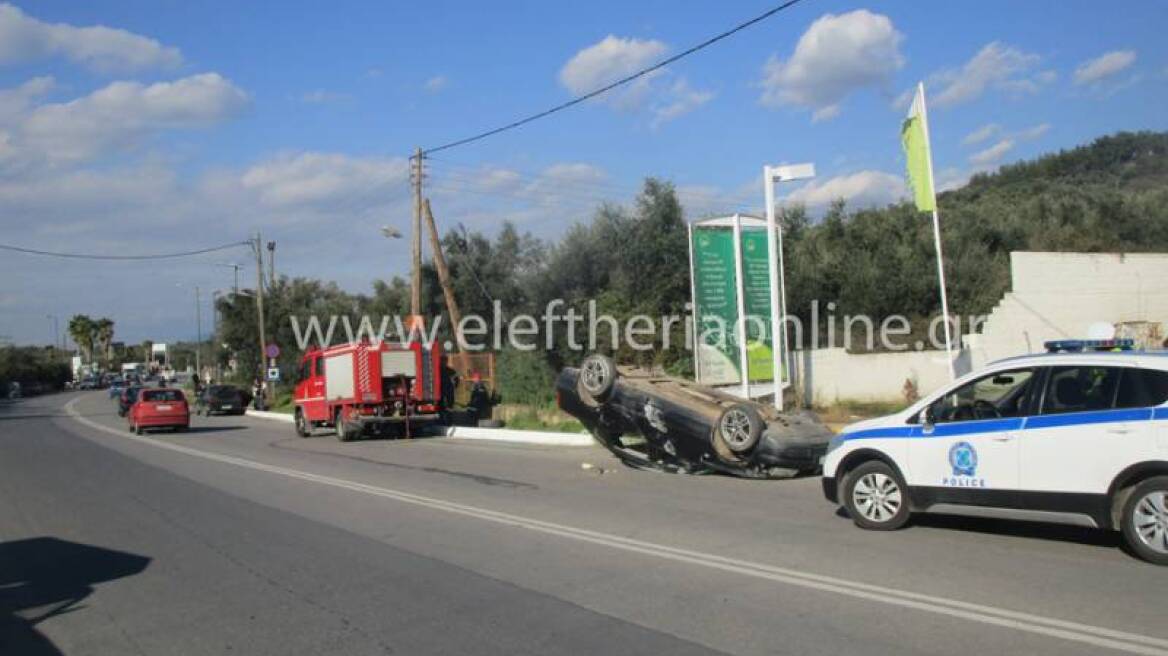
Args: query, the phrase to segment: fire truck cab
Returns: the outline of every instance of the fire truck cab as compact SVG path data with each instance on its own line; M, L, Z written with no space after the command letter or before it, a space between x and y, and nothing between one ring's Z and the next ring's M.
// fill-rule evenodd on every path
M366 433L389 434L408 437L424 425L441 422L444 417L442 354L439 344L426 345L418 341L403 343L362 341L306 351L297 370L294 398L296 433L307 438L315 427L332 427L340 441L350 441Z

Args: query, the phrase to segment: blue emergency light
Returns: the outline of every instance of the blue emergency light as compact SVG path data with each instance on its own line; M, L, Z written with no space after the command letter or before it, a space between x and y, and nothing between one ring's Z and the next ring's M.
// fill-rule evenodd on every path
M1090 350L1101 351L1131 351L1134 347L1134 339L1107 339L1105 340L1057 340L1044 342L1044 346L1048 353L1073 352L1081 352Z

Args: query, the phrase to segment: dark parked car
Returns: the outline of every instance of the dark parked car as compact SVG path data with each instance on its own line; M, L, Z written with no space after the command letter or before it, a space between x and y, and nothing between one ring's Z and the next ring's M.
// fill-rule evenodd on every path
M142 388L140 385L132 385L125 388L118 400L118 413L120 417L125 417L137 399L138 395Z
M715 471L751 478L780 478L817 471L832 434L812 413L781 413L771 407L748 401L686 380L631 371L619 371L612 360L599 354L587 357L579 368L564 368L556 381L556 396L559 407L581 421L601 444L630 465L696 473ZM640 449L630 438L634 434L644 438Z
M214 413L241 415L245 413L246 409L252 398L251 394L232 385L208 385L201 392L197 400L196 409L196 414L203 414L209 416Z

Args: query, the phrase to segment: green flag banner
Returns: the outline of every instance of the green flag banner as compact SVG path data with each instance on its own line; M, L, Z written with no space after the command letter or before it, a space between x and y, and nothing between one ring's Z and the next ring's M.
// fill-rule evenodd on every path
M924 100L919 89L902 127L901 134L902 145L906 156L908 182L913 191L916 207L923 212L931 212L936 209L931 167L930 166L929 147L924 116Z

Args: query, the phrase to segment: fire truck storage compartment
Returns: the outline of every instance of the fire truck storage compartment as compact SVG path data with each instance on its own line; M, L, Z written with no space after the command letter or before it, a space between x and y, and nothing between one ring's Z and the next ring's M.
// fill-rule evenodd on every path
M330 401L353 398L355 394L354 385L354 359L356 354L351 351L346 353L325 357L324 362L326 385L326 399Z
M412 379L417 376L417 365L415 352L410 349L405 350L390 350L381 352L381 372L382 378L399 377L404 377Z

